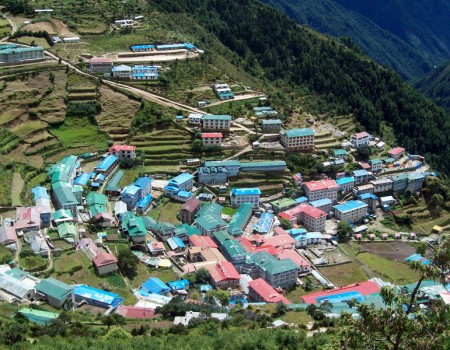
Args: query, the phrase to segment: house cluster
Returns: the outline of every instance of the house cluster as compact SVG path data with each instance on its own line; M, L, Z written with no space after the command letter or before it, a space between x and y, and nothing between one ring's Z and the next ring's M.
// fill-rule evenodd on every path
M32 47L27 47L19 46L16 44L0 44L0 64L14 64L28 62L39 61L45 59L44 48L40 46Z
M147 43L143 44L134 44L129 47L129 49L133 52L138 52L161 51L168 51L183 50L196 52L200 52L196 46L190 43L185 42L185 43L162 44L151 44Z
M234 95L231 88L230 88L228 84L224 83L219 83L221 84L216 84L212 87L214 92L221 101L223 100L227 100L234 99L235 96Z
M89 64L90 62L90 72L94 74L101 74L114 77L120 79L143 80L158 80L158 70L161 66L150 66L140 65L130 66L121 64L121 65L114 66L113 61L107 58L91 58Z

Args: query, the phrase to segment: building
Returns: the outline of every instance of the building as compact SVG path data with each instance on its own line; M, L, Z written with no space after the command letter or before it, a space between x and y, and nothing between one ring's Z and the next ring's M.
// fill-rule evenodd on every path
M350 141L355 148L358 148L365 145L369 145L372 136L366 132L359 132L361 133L357 133L351 136L351 140Z
M240 165L240 171L245 172L277 172L284 171L286 168L286 162L284 161L266 161L262 162L241 162Z
M374 187L374 192L375 194L380 193L384 193L391 192L393 187L393 182L391 179L387 178L380 178L370 182Z
M398 174L400 175L396 175L392 176L392 182L393 180L392 186L392 190L394 194L402 193L407 189L408 185L408 174Z
M120 194L120 190L119 185L124 176L124 172L121 170L117 170L114 174L111 179L109 179L107 184L104 189L105 194L109 196L117 196Z
M6 301L13 302L14 300L25 301L23 300L31 301L34 297L36 292L35 287L39 280L31 275L27 272L23 271L18 268L15 268L0 274L0 290L2 293L2 298L8 300Z
M297 252L296 250L292 249L282 249L277 253L276 257L280 260L286 259L290 259L298 266L300 274L305 273L307 273L311 271L312 267L309 261L298 253Z
M280 119L263 119L265 120L261 120L261 128L263 133L267 133L278 134L280 131L283 123L282 122Z
M140 243L145 242L147 234L147 229L142 217L135 216L132 212L129 211L121 215L121 225L120 227L122 232L128 236L130 240L134 243Z
M234 97L234 93L233 95L231 88L227 85L229 84L222 83L221 84L217 84L213 85L213 89L216 94L220 100L224 100L233 99Z
M298 276L299 270L298 266L289 258L280 260L265 252L259 252L251 256L255 264L259 271L259 276L272 286L275 287L286 288L296 284Z
M388 156L396 160L400 159L406 152L405 148L400 147L396 147L388 151Z
M225 167L198 167L197 170L198 182L203 184L216 185L224 185L227 181L228 173Z
M61 308L67 300L71 299L73 294L73 287L65 283L55 279L51 277L45 279L40 281L35 287L36 291L36 297L39 299L44 301L52 306L56 308Z
M245 203L240 205L237 211L233 216L228 227L228 231L232 236L236 236L241 235L246 227L252 216L253 210L251 203Z
M135 44L137 45L132 45L130 46L130 50L133 52L144 52L153 51L155 48L155 46L151 44Z
M140 199L142 199L151 194L152 186L153 179L150 177L144 176L139 178L131 185L138 187L140 190Z
M377 172L382 170L383 168L383 162L379 159L372 159L367 162L369 163L371 167L371 171L373 172Z
M51 207L50 198L47 191L44 187L36 187L31 190L34 196L35 206L36 210L39 212L41 221L41 227L46 228L50 227L51 223L52 208Z
M259 208L261 192L259 188L236 188L231 190L230 197L231 206L238 207L242 204L246 203L250 203L254 208Z
M368 171L366 170L354 170L353 172L352 170L352 175L355 180L355 184L357 185L367 183L370 179L370 175Z
M130 79L131 77L131 73L132 69L130 66L124 65L120 65L118 66L114 66L111 71L112 71L112 75L114 78L125 79Z
M236 288L239 286L240 276L238 272L235 268L232 263L224 261L220 261L214 266L207 269L210 275L212 284L215 288L219 289Z
M248 285L249 292L248 295L249 299L254 302L276 303L291 304L280 292L275 289L262 278L258 278L249 282Z
M336 180L336 182L339 187L339 192L344 193L346 193L352 191L355 185L355 180L354 178L350 176L351 177L343 177L339 179Z
M145 291L145 292L154 294L163 295L168 294L171 290L165 283L158 278L152 277L145 281L142 285L141 290Z
M199 229L202 235L206 236L210 236L214 233L218 231L227 230L228 225L222 218L222 207L215 203L211 203L204 206L198 211L197 216L194 222L195 227Z
M349 201L345 203L337 205L333 207L335 216L338 220L347 222L351 223L355 223L359 222L365 218L367 214L367 210L368 206L367 204L358 200L353 201Z
M343 149L337 149L332 151L332 156L337 159L345 159L347 156L347 151Z
M119 305L117 309L116 313L126 318L133 319L150 319L154 318L155 314L155 309L151 308L144 307L128 306Z
M226 239L220 246L222 252L225 258L229 261L234 265L236 269L240 270L241 267L245 264L247 255L246 251L238 241L233 239Z
M414 172L408 174L408 183L406 191L407 190L408 190L413 193L418 192L422 190L423 183L425 180L425 175L421 174L423 173Z
M75 302L80 303L83 301L87 302L88 305L92 305L107 309L111 308L115 309L123 302L123 298L118 295L114 293L108 292L85 285L78 285L74 287L74 296Z
M303 189L307 198L310 202L325 198L329 199L333 202L337 202L337 196L339 188L338 183L334 180L330 179L331 180L310 181L303 184Z
M270 203L275 214L288 210L296 206L297 205L296 201L290 198L281 198L283 199L276 200Z
M123 189L121 193L121 201L127 204L127 210L131 211L136 205L139 200L141 199L141 189L138 187L132 184L133 185L125 186Z
M43 60L45 59L44 48L40 46L35 47L22 47L8 48L0 50L0 64L17 63L32 61Z
M35 309L27 308L23 308L18 311L18 314L22 315L24 317L30 322L34 323L40 326L46 326L50 325L52 321L57 320L60 315L57 313L39 310Z
M96 215L106 213L107 198L104 194L100 193L93 192L89 192L86 197L86 204L88 207L91 218L94 218Z
M193 177L191 174L187 173L183 173L173 178L168 182L168 186L173 186L179 189L179 190L188 191L192 190L193 184Z
M101 161L94 169L94 172L98 174L102 174L106 177L113 171L118 164L119 162L119 158L113 155L109 155Z
M202 202L196 198L192 198L183 204L180 209L179 214L179 218L182 223L186 223L190 225L194 222L195 218L196 215L201 208L202 204Z
M135 159L136 157L136 148L135 146L127 145L114 145L110 147L109 152L112 155L116 157L120 160L124 158Z
M230 115L203 115L202 120L202 129L205 130L220 130L229 131L231 126L231 121L232 119Z
M131 79L134 80L154 80L158 79L158 67L152 66L141 66L140 65L132 67L131 72Z
M227 176L229 177L233 177L238 176L240 169L240 162L237 160L225 160L223 161L206 161L203 163L203 167L208 167L206 168L215 167L221 167L226 169L227 171Z
M313 130L308 128L303 129L293 129L280 132L281 140L281 144L289 150L287 151L314 150L314 136L315 134Z
M297 206L278 215L281 218L287 219L289 221L293 224L303 224L308 231L316 232L320 232L324 231L326 221L327 213L319 209L315 208L308 204L302 203Z
M156 49L159 51L181 50L195 50L196 48L195 46L189 43L178 43L174 44L166 44L156 45Z
M93 58L89 60L90 66L90 72L95 74L102 73L111 73L113 69L113 61L107 58Z
M219 247L218 246L211 237L207 236L196 235L192 235L188 237L189 244L194 247L198 247L202 249L213 248L217 249Z
M108 274L115 273L118 268L118 264L117 266L118 261L116 257L112 254L110 253L101 253L97 255L92 259L93 266L94 264L95 269L100 276L106 275Z
M201 124L202 119L203 115L203 114L192 113L188 115L188 122L191 124Z
M301 173L297 173L292 175L292 180L295 187L300 188L302 187L303 183L303 179Z
M293 237L295 241L295 247L298 248L306 248L307 246L316 244L320 243L323 238L323 236L321 232L308 232L304 229L300 228L296 229L291 229L287 231L289 235Z
M362 185L358 186L354 188L353 193L354 191L354 195L361 195L367 193L374 193L375 187L373 184L369 183L370 184Z
M209 147L222 147L223 134L219 132L217 133L202 133L201 135L202 143L202 147L208 148Z
M310 202L309 204L315 208L319 209L323 211L328 214L331 210L333 202L329 199L328 198L324 198L314 201Z
M75 225L71 222L63 222L57 225L58 236L63 239L70 243L74 243L77 235L77 231Z
M52 184L52 194L53 202L57 210L58 209L64 209L70 211L73 218L77 220L78 216L77 211L77 207L79 203L72 190L72 186L69 183L57 182Z
M368 206L368 211L372 213L375 213L376 207L378 203L378 198L375 194L371 193L362 193L364 194L358 195L358 199L367 204Z

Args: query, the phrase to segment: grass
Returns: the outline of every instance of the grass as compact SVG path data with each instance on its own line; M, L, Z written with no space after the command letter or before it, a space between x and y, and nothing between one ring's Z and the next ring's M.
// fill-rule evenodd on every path
M20 43L33 46L32 45L32 42L34 42L35 46L41 46L45 48L46 49L50 48L50 47L47 41L43 38L34 37L30 36L22 36L24 37L20 37L16 40Z
M0 166L0 183L2 183L2 186L0 188L0 204L5 205L10 205L11 203L11 186L12 182L13 170L11 169L7 169L2 166Z
M105 134L101 133L96 125L91 122L88 118L83 117L79 118L73 117L66 117L64 123L58 126L51 128L50 131L62 142L65 147L70 147L91 146L98 149L107 148L107 138Z
M312 318L305 312L307 311L288 311L281 319L285 322L290 323L305 324L305 325L312 321Z
M151 277L155 277L160 279L165 283L179 279L179 276L171 269L149 269L149 270Z
M47 266L48 260L40 256L28 256L24 258L19 258L20 260L20 267L24 269L25 270L43 270Z
M178 219L177 220L177 215L181 206L181 204L174 202L170 201L165 204L162 208L159 215L159 221L163 222L167 222L176 225L180 223Z
M2 245L0 245L0 263L7 263L12 260L13 256L11 251Z
M386 259L370 253L362 253L358 255L358 259L373 270L378 274L385 280L399 284L407 284L412 283L417 281L419 276L417 273L410 269L408 265L404 263L390 260Z
M341 286L345 286L350 284L367 280L367 277L362 270L356 263L353 262L351 263L335 266L327 267L322 267L318 270L337 287Z
M231 217L232 216L236 213L237 209L237 208L228 207L224 207L222 211L222 214L227 215Z

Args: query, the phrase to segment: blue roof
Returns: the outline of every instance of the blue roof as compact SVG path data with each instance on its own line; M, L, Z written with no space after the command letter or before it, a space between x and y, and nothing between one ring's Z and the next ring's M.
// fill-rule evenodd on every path
M366 205L364 202L357 200L353 200L355 201L349 201L345 203L334 206L333 208L342 212L345 212L357 209L363 207L367 207L367 203Z
M169 292L170 292L170 288L163 282L158 278L157 278L151 277L153 278L150 278L142 284L142 289L154 294L165 294Z
M200 285L200 291L202 292L206 292L210 290L212 290L212 286L208 284L206 285Z
M158 73L156 72L152 72L148 73L132 73L132 77L139 77L154 76L158 76Z
M180 191L176 194L178 197L185 198L190 198L192 195L192 193L188 191Z
M178 49L187 48L185 43L182 44L168 44L156 45L156 48L159 49Z
M322 199L310 202L309 204L312 206L316 208L319 207L332 204L332 202L331 200L327 198L324 198Z
M118 159L117 157L113 155L109 155L98 164L95 168L96 171L104 171L110 168Z
M257 223L254 227L255 230L260 233L268 233L270 229L273 217L273 214L269 213L262 213L260 218Z
M313 130L309 128L304 128L302 129L293 129L287 130L284 132L287 137L297 137L310 136L314 136L315 134Z
M172 250L174 250L178 248L186 248L185 244L184 244L180 238L175 236L176 237L169 238L167 241L168 244Z
M136 205L136 209L137 208L141 209L140 208L144 209L148 207L152 200L153 199L152 194L149 194L144 197L145 198L140 199Z
M355 177L364 176L368 176L368 171L364 170L356 170L352 171L352 173Z
M80 175L76 177L73 183L73 185L78 185L83 186L87 185L87 184L90 179L91 174L89 173L81 173Z
M138 192L139 194L140 188L134 185L129 185L124 187L121 193L121 195L128 194L126 195L135 196Z
M49 199L48 192L47 194L47 189L43 187L34 187L31 191L34 195L34 199L35 201L42 198Z
M139 177L133 184L133 185L138 187L142 189L149 187L153 181L153 179L149 177Z
M185 118L181 115L177 115L176 118L178 120L184 119Z
M359 194L359 198L362 200L370 199L377 200L378 198L377 196L372 193L365 193L360 195Z
M308 232L305 229L301 228L295 228L293 229L287 230L287 231L290 235L294 237L296 236L303 235L304 235Z
M173 237L174 242L179 246L179 247L184 248L186 247L182 240L178 237Z
M153 49L154 47L154 45L150 44L136 44L138 45L133 45L129 47L133 50L134 49L138 50L147 49Z
M304 196L303 196L301 197L300 197L296 199L295 200L296 203L300 204L308 201L308 198Z
M189 286L189 281L188 281L185 279L181 280L173 281L167 283L169 287L173 290L182 290Z
M349 177L344 177L336 180L336 183L340 186L347 184L348 184L355 181L353 176L352 178L351 176Z
M147 70L151 72L155 72L159 69L155 66L134 66L133 68L132 66L132 71L136 71Z
M100 182L101 181L102 183L105 179L106 178L104 174L98 174L95 178L95 180Z
M91 188L94 187L99 187L102 185L100 183L96 182L92 182L91 184Z
M190 43L184 43L185 48L188 49L194 49L195 47L196 46Z
M85 285L74 286L74 294L88 299L115 307L121 304L123 300L119 295L99 289L98 289Z
M232 189L231 193L236 196L245 195L261 195L261 192L259 188L234 188L236 189Z
M133 69L129 66L125 65L117 65L119 66L115 66L112 68L112 72L125 71L130 71Z
M189 173L183 173L169 180L169 184L174 185L178 185L178 186L184 183L193 179L193 175Z

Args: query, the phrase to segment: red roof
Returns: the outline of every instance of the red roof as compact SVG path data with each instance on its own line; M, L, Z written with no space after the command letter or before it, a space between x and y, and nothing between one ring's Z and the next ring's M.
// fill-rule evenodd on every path
M238 272L234 267L232 263L223 261L222 262L218 262L215 266L208 269L208 271L215 283L216 283L228 280L240 280L240 276Z
M186 202L181 206L180 210L186 210L191 213L195 211L196 209L202 205L202 203L199 199L195 198L192 198Z
M257 294L267 303L276 303L281 302L285 304L291 304L291 302L278 292L264 280L261 278L259 278L249 282L249 288L253 290Z
M223 134L219 132L217 133L203 133L201 134L201 138L223 138Z
M264 239L264 245L271 245L277 248L281 246L293 246L296 242L296 241L292 236L288 235L277 235L279 236L274 236L267 238Z
M312 181L304 183L303 186L307 188L308 188L308 190L312 192L327 189L338 189L339 187L335 180L331 179L328 180Z
M299 254L293 249L282 249L277 255L277 256L279 260L290 258L297 266L302 267L311 267L311 265L308 260L303 257Z
M365 296L366 295L377 293L381 290L377 283L369 281L364 281L366 282L361 282L342 287L331 290L312 293L301 297L304 303L311 304L316 303L316 299L320 297L324 297L343 293L347 292L354 291L358 292Z
M352 139L356 138L357 139L365 138L366 137L371 136L366 132L359 132L361 133L357 133L353 135L352 134Z
M91 59L90 60L91 65L93 63L112 63L112 60L107 58L93 58Z
M130 151L135 151L136 147L135 146L127 145L114 145L110 147L109 152Z
M280 226L277 226L274 230L274 234L277 235L286 235L289 233Z
M285 218L289 220L290 220L295 216L301 213L305 213L304 214L316 219L327 215L325 212L317 208L315 208L308 204L304 203L303 203L299 205L298 206L291 209L283 212L279 214L279 217Z
M366 170L370 170L371 169L371 165L366 162L360 162L359 165L360 165L362 169Z
M388 154L394 155L398 155L405 152L406 151L405 148L399 147L395 147L397 148L394 148L389 151L388 150Z
M113 264L117 264L118 260L117 259L113 254L109 253L100 253L92 259L92 263L96 266L99 267L108 265Z
M242 237L237 241L239 241L241 245L247 253L252 253L250 254L261 252L265 252L271 255L275 255L277 252L276 248L272 245L268 245L256 246L252 244L249 239L245 238L246 237Z
M188 238L191 245L200 247L204 249L209 247L212 248L218 248L217 244L209 237L207 236L193 235Z
M127 306L119 305L117 309L117 314L124 316L122 317L137 319L150 319L154 317L155 315L155 310L153 309L145 308L141 307Z

